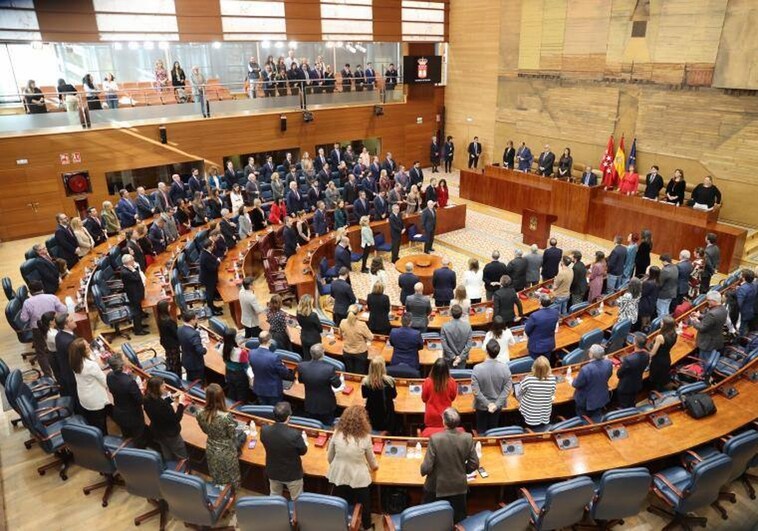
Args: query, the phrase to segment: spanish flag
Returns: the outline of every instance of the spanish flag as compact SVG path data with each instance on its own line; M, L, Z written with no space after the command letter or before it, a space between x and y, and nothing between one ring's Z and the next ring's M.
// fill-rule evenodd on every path
M625 174L626 157L625 153L624 140L624 136L622 135L615 157L614 162L613 172L614 174L613 179L614 185L618 185L623 178Z

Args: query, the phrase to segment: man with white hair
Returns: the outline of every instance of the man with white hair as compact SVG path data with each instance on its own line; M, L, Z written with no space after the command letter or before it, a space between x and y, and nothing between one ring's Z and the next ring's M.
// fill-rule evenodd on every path
M411 327L418 330L422 333L426 332L428 325L428 317L432 311L431 303L429 297L423 295L423 290L424 286L421 282L417 282L414 287L414 294L407 297L405 303L406 311L410 314L412 319L411 323Z
M532 244L529 253L524 257L527 263L526 282L527 287L532 286L539 283L541 265L542 267L543 257L539 250L538 246L536 244Z
M455 289L457 285L457 280L456 273L450 267L450 260L447 258L442 258L442 267L437 269L433 272L432 283L434 291L434 295L435 303L437 307L449 306L454 294Z
M414 264L409 260L405 266L405 272L399 275L398 282L400 289L400 298L401 304L405 305L407 297L414 293L415 285L420 282L419 277L413 273Z
M555 162L555 157L554 153L550 149L550 147L547 143L544 147L544 151L540 155L538 161L538 174L547 177L551 177L553 172L553 166Z
M696 338L696 344L699 350L700 358L703 363L714 350L720 351L724 345L723 328L726 323L728 313L726 308L722 303L722 297L719 291L709 291L706 295L706 300L708 308L707 312L702 317L692 316L692 324L698 332Z
M512 287L518 292L526 288L526 278L528 265L527 261L523 256L523 251L518 248L514 250L514 259L509 262L507 266L507 275L512 279Z
M610 394L608 383L613 371L613 365L611 361L605 358L605 349L599 344L590 346L589 353L590 362L583 365L575 380L570 382L575 389L574 398L577 416L586 416L596 422L602 417L602 410L610 400Z
M678 287L676 301L674 305L675 307L682 303L682 302L689 292L689 283L693 268L691 261L691 255L690 251L685 249L680 251L679 256L679 261L676 265L678 272Z
M427 201L427 207L421 211L421 223L426 237L426 241L424 247L424 253L428 254L435 249L433 248L436 226L436 214L434 208L434 201Z
M150 332L144 330L142 320L145 315L142 311L141 304L145 295L145 290L144 283L141 272L136 264L133 256L129 254L124 254L122 260L121 279L124 285L124 290L128 300L132 316L135 335L146 335Z

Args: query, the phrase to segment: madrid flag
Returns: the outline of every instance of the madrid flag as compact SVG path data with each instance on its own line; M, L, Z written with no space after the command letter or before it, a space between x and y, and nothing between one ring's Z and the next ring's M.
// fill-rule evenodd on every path
M614 161L613 174L613 182L612 186L617 186L623 178L625 174L625 157L624 136L622 135L615 157Z
M614 151L614 140L613 135L610 135L606 150L600 164L600 168L603 173L603 177L602 180L603 186L608 186L607 182L612 182L614 169L613 165Z

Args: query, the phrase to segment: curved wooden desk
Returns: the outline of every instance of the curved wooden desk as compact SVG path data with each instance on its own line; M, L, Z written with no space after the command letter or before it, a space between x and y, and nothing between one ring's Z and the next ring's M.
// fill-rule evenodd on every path
M442 266L442 257L437 255L417 254L401 257L394 265L399 273L405 273L406 264L411 263L414 265L414 274L418 276L421 282L424 286L424 293L429 294L433 292L432 278L434 271Z

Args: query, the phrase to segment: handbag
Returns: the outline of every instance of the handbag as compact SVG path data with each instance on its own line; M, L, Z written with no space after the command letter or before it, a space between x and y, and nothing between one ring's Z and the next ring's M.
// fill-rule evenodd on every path
M243 428L238 425L235 429L235 436L236 446L238 454L241 454L242 450L244 446L247 441L247 434Z
M701 393L695 393L685 397L683 400L684 409L692 418L699 419L715 414L717 410L711 396Z

